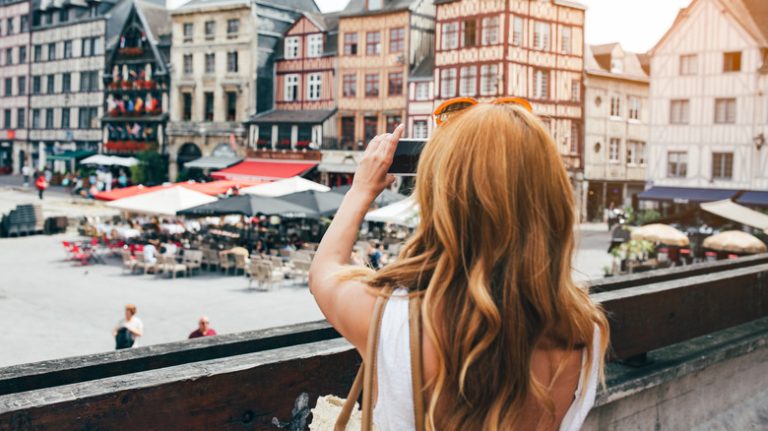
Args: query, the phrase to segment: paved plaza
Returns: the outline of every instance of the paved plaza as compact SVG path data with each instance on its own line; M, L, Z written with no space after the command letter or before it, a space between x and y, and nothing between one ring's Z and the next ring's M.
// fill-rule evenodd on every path
M112 328L123 315L123 305L130 302L138 306L138 315L144 322L145 336L140 339L140 346L184 339L193 330L200 315L208 314L213 328L222 334L316 320L323 318L306 286L286 284L269 292L249 290L245 276L226 276L205 271L188 279L180 278L172 280L151 275L124 275L117 257L104 264L83 267L64 260L65 254L60 241L76 238L72 232L68 234L0 239L0 362L0 366L107 351L113 349ZM579 232L579 252L576 258L574 275L579 279L599 277L610 259L606 253L608 235L605 225L581 225ZM68 197L51 195L43 201L47 213L64 212L94 215L105 210L98 204L73 203ZM11 199L20 203L28 193L0 189L0 199Z

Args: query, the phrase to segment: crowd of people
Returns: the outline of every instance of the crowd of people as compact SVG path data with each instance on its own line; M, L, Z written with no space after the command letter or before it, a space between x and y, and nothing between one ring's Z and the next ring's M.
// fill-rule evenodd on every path
M137 315L137 305L128 303L124 309L124 317L118 321L117 325L113 328L112 335L115 340L116 350L139 347L139 338L144 335L144 326L142 321ZM206 315L199 318L197 328L190 333L187 338L191 339L218 335L217 333L210 325L210 320Z
M71 195L78 195L85 198L92 199L98 193L104 191L109 191L115 188L123 188L131 185L129 174L125 169L121 169L114 171L106 166L101 168L87 172L80 170L73 172L66 172L60 178L60 185L66 188ZM43 199L44 192L52 183L54 176L52 171L48 168L41 170L34 170L28 165L24 165L22 169L24 187L29 187L31 179L34 181L34 185L38 192L39 199Z

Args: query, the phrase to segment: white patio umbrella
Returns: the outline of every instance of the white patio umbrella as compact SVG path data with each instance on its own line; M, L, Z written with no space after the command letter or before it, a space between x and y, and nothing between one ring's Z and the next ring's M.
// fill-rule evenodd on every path
M398 225L410 227L415 227L419 221L419 211L418 206L412 198L408 198L378 209L368 212L365 216L363 220L375 222L392 223Z
M167 186L169 187L152 192L120 199L107 203L107 206L128 212L146 214L174 216L179 211L201 205L213 202L217 200L215 197L179 186Z
M272 182L260 184L242 189L239 193L252 194L270 197L277 197L303 191L312 190L323 192L328 192L331 188L297 176L288 178Z
M729 252L754 254L755 253L763 253L768 251L767 247L761 240L754 236L745 232L732 230L722 232L718 234L707 237L703 242L703 246L710 249Z
M80 164L92 164L106 166L113 166L111 165L119 166L130 167L138 164L138 159L131 157L107 156L108 155L97 154L84 159L80 161Z
M669 225L656 223L642 226L631 231L631 239L636 240L645 240L664 244L672 246L689 246L689 238L682 232Z

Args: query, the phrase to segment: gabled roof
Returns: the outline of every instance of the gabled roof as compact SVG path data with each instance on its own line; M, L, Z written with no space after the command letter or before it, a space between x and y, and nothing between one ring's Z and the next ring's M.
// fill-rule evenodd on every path
M642 55L624 51L618 43L600 45L586 45L585 56L585 73L604 77L629 80L643 82L647 83L649 81L648 72L643 65ZM621 59L623 68L621 73L613 72L611 67L614 56Z
M768 47L768 0L713 0L718 2L724 10L734 18L755 40L758 45L762 47ZM693 0L687 7L680 10L673 23L667 31L657 43L648 53L652 56L656 52L677 28L680 25L688 18L693 10L702 0Z
M339 13L333 13L323 14L308 12L304 12L303 15L322 31L326 32L338 30Z
M382 4L381 9L369 10L365 8L365 4L366 0L350 0L346 7L341 13L341 17L351 16L374 15L378 14L395 12L407 10L413 10L424 0L381 0Z
M108 56L105 62L105 69L109 71L117 53L117 42L131 22L131 18L135 16L145 33L151 50L158 64L156 72L160 74L168 73L167 60L160 52L158 48L158 38L171 33L171 24L168 10L157 3L151 3L141 0L122 0L122 2L111 11L110 19L107 25L106 45L108 52ZM151 20L146 18L151 15Z
M570 0L554 0L553 3L557 5L570 7L583 10L585 10L588 8L586 6L576 1ZM435 0L432 2L436 5L452 3L461 0Z

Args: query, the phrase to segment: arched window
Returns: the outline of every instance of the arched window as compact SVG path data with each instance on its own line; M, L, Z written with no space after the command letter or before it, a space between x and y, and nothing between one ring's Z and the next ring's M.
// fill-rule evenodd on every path
M181 146L177 155L177 164L179 170L183 169L185 164L189 162L197 159L203 156L199 147L193 143L186 143Z

